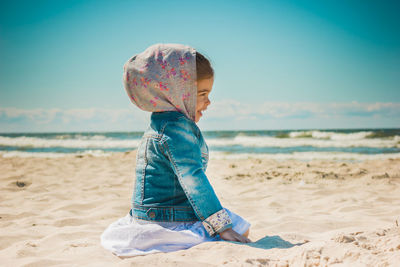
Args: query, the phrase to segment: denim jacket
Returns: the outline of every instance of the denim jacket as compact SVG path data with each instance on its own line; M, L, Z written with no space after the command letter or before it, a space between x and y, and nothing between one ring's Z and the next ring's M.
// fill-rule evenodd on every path
M211 237L231 227L232 223L227 213L221 205L205 173L208 161L208 147L196 123L183 114L177 111L167 111L165 112L152 112L150 125L143 135L137 151L136 164L136 178L133 193L131 215L137 219L151 221L179 221L184 222L200 220Z

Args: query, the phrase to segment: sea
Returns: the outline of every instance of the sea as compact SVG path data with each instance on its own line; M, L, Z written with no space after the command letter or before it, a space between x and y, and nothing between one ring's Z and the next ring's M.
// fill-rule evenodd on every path
M279 160L294 159L304 161L308 161L316 159L345 161L349 162L378 159L400 158L400 128L394 129L333 129L325 130L321 129L283 130L245 130L223 131L201 131L209 148L210 158L263 158ZM79 155L108 156L118 152L127 152L137 149L144 132L60 132L58 133L0 133L0 156L5 157L63 157L67 155Z

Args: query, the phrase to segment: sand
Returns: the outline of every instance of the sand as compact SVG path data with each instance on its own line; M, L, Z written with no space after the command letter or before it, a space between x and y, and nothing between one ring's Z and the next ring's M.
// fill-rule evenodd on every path
M0 213L0 260L2 266L223 266L400 266L400 159L374 160L354 163L323 160L305 162L293 160L281 161L262 159L213 159L211 153L207 174L223 205L247 219L252 225L249 238L253 241L261 240L251 246L227 242L204 243L187 250L121 259L100 246L100 235L109 224L128 213L133 184L136 151L115 154L107 157L81 156L69 156L61 158L40 158L0 157L1 208Z

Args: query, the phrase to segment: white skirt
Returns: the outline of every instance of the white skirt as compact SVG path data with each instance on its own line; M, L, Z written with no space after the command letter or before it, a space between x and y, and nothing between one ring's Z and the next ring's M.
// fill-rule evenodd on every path
M134 256L160 252L170 252L189 248L203 242L218 241L222 240L218 235L214 237L210 237L200 221L192 222L157 222L137 220L128 213L127 215L110 224L101 235L101 243L104 248L109 250L118 256ZM250 223L238 215L229 210L224 208L228 213L232 221L233 226L233 230L240 234L244 234L250 227Z

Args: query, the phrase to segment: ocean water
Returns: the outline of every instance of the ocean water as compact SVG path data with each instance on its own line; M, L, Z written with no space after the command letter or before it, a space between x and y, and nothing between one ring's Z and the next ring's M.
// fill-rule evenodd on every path
M358 129L314 130L278 130L240 131L202 131L203 135L210 149L210 158L269 158L278 160L295 159L306 161L316 159L359 161L370 159L400 158L400 129ZM92 132L76 133L71 132L67 133L6 133L0 134L0 155L4 157L18 156L23 157L29 156L42 157L58 157L68 155L81 155L90 154L94 156L107 156L115 152L121 152L132 151L138 147L143 132Z

